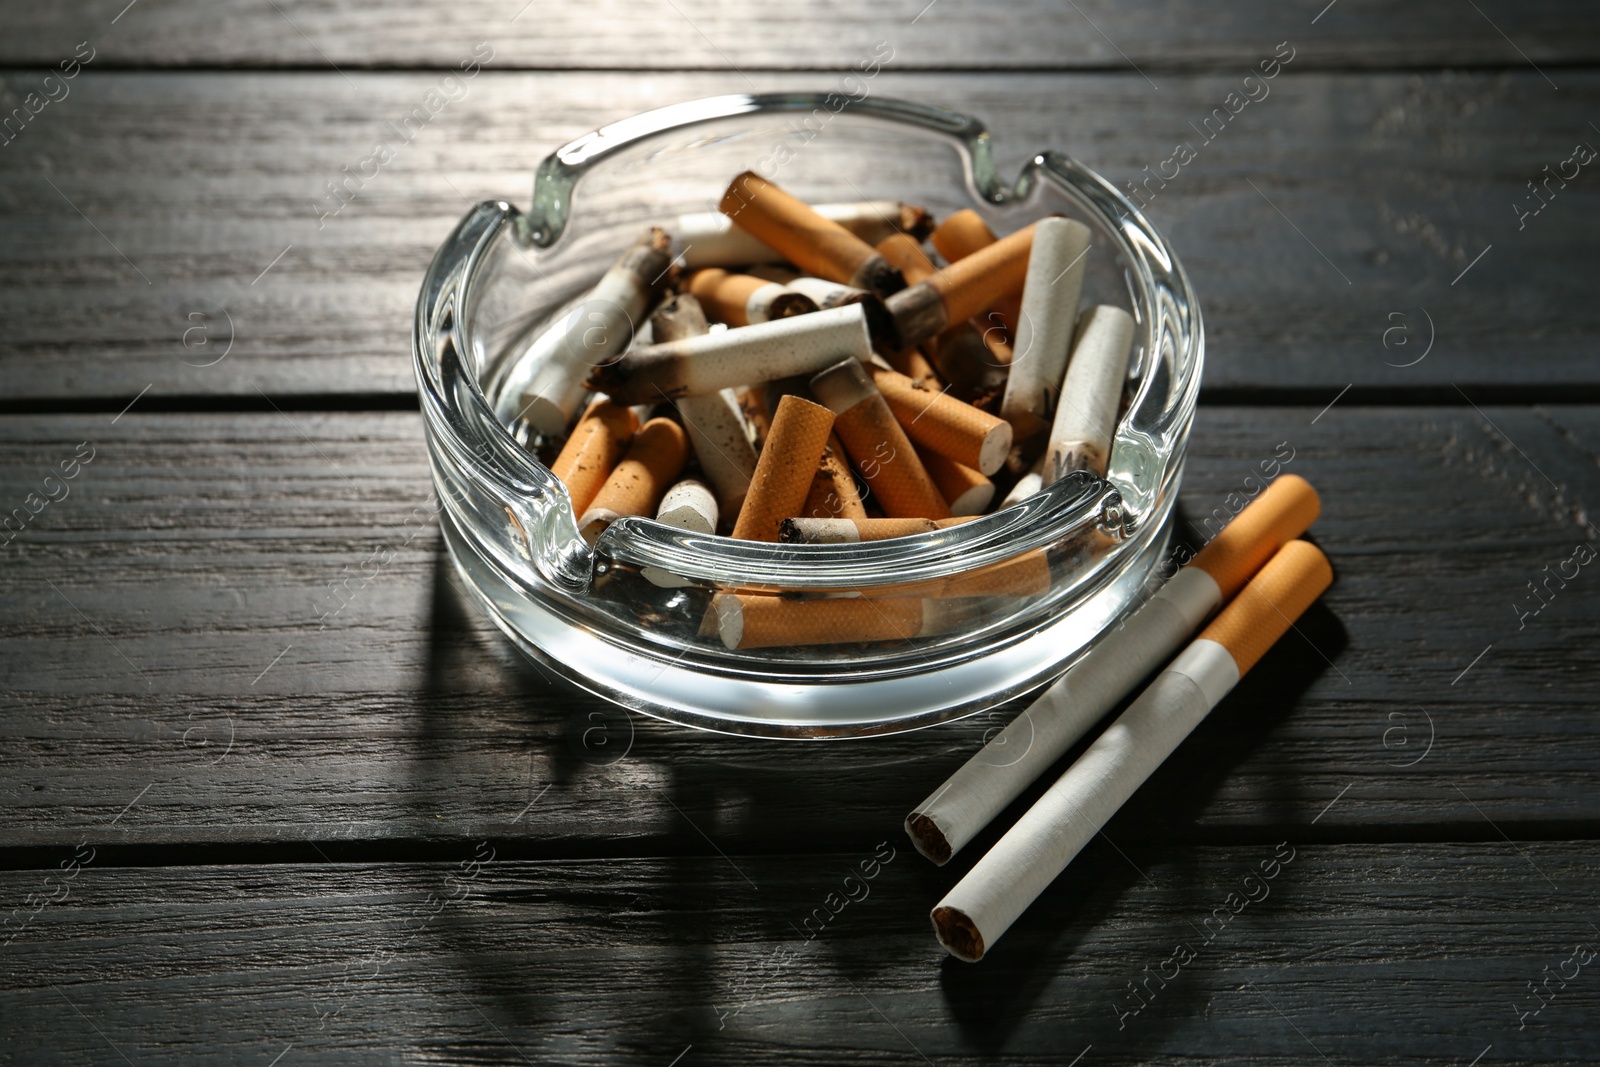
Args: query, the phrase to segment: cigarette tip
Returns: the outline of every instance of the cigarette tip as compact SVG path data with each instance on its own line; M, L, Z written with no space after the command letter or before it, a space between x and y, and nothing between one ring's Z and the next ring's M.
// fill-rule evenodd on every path
M930 915L937 938L942 946L954 957L968 963L978 962L984 957L986 948L983 938L976 925L966 914L957 908L942 905L933 909Z
M905 830L918 852L935 864L942 866L951 859L953 852L948 841L931 818L920 812L912 812L905 820Z

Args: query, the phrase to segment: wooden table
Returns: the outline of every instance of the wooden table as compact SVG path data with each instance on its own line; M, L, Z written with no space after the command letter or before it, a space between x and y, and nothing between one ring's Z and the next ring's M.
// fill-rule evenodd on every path
M706 0L344 5L293 0L8 3L0 52L9 124L0 151L0 412L4 673L0 1061L11 1063L913 1063L1592 1064L1600 1060L1600 716L1600 572L1563 563L1591 551L1600 499L1599 175L1563 162L1600 141L1600 24L1587 4L1551 0L1238 2L1222 10L1164 0L725 5ZM528 201L532 168L549 149L599 124L680 99L755 88L831 88L881 43L894 50L871 92L942 102L988 120L1005 169L1052 145L1125 182L1164 161L1281 41L1294 54L1285 71L1149 203L1204 299L1210 345L1182 508L1206 516L1283 442L1326 501L1315 535L1339 574L1331 592L1178 752L980 966L946 959L925 916L967 862L936 870L907 847L900 820L1004 715L868 743L796 745L707 736L617 711L530 667L463 597L435 530L406 522L430 494L408 353L410 312L429 255L472 201ZM359 164L384 126L487 46L482 72L335 217L317 220L326 184ZM800 932L857 863L893 851L864 898ZM1239 910L1227 903L1261 861L1289 853L1269 897ZM331 615L329 591L384 545L395 557ZM1152 980L1180 942L1194 953L1175 978ZM610 748L580 741L599 723Z

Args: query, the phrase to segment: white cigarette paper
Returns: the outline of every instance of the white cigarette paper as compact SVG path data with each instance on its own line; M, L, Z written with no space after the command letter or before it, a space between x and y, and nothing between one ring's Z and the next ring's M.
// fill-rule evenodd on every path
M1008 379L1000 413L1013 426L1019 443L1049 426L1067 364L1091 236L1088 227L1074 220L1052 217L1037 222L1021 301L1020 320Z
M958 913L963 932L977 935L975 944L967 936L941 942L957 957L971 961L980 958L1000 937L1239 680L1239 669L1226 647L1203 638L1192 643L1086 751L938 905L936 914Z
M518 361L518 375L526 375L526 382L510 381L503 395L515 398L516 409L508 413L527 422L538 434L553 435L565 430L586 398L583 382L593 368L623 351L634 340L636 329L645 326L645 316L669 261L665 248L667 238L658 231L641 238L604 274L592 291L562 312L536 337Z
M628 352L614 363L599 368L593 376L595 387L621 403L643 403L664 399L711 394L725 388L748 385L800 374L814 374L846 358L865 362L873 355L864 312L859 303L836 308L678 340Z
M738 227L729 216L719 212L681 214L671 228L676 259L685 269L783 263L785 257L748 232ZM817 213L845 227L873 246L899 229L894 221L903 218L903 204L890 200L817 204L812 206Z
M736 516L747 494L757 460L757 455L736 401L727 390L706 395L682 398L676 403L694 452L707 479L716 490L718 505L722 514Z
M1102 304L1086 310L1080 318L1042 469L1043 485L1049 485L1069 472L1081 470L1103 477L1106 473L1108 457L1126 377L1134 331L1134 320L1124 309Z
M1042 490L1045 465L1048 455L1040 457L1034 464L1032 468L1015 483L1002 502L1002 507L1009 507L1036 494Z
M1220 605L1221 593L1216 582L1204 569L1184 567L1131 616L987 744L909 815L906 829L919 852L941 865L969 842L1141 681L1172 654ZM936 834L916 824L930 822Z
M656 514L657 522L698 533L710 534L715 532L718 519L718 506L715 498L707 486L695 479L685 479L673 485L664 495Z

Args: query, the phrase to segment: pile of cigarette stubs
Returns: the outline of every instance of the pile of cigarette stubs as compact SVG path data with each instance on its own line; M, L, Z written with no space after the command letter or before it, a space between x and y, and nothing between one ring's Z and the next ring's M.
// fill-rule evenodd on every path
M751 172L734 177L714 214L686 215L640 236L584 300L612 328L595 330L595 314L562 317L534 342L528 356L541 361L522 391L519 416L546 449L551 470L568 489L579 531L592 544L621 516L648 516L691 531L765 542L850 543L928 533L1016 502L1073 471L1103 476L1125 390L1135 322L1122 307L1078 307L1092 232L1081 222L1052 215L998 239L976 212L962 210L937 223L925 209L889 200L810 206ZM1042 549L969 581L953 578L909 596L809 600L727 594L714 598L710 629L730 648L885 641L926 634L948 613L932 602L977 596L1033 596L1049 591L1051 574ZM646 575L661 586L673 576Z
M979 960L1180 743L1333 581L1332 571L1321 550L1300 538L1320 513L1320 500L1310 485L1295 475L1279 477L1151 598L926 799L906 818L906 829L917 849L937 864L945 864L1149 674L1164 665L1163 670L936 906L931 915L937 939L953 956L970 962ZM1215 613L1198 639L1188 639Z

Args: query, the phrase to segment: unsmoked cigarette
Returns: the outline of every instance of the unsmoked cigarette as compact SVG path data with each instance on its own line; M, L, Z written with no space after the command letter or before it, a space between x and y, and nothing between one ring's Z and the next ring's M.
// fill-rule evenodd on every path
M968 256L952 263L923 281L889 297L885 303L894 323L894 333L882 342L889 347L911 347L937 335L953 324L973 317L1007 294L1020 289L1027 272L1036 223L1023 228Z
M719 635L728 649L804 646L906 640L923 634L926 614L923 601L913 598L887 598L870 600L858 597L803 600L761 595L719 594L712 599L712 611L716 615Z
M980 471L936 453L918 447L919 457L955 516L976 516L986 512L995 495L995 484Z
M779 525L782 520L798 514L806 500L835 419L831 410L791 394L781 400L756 467L749 492L732 531L733 538L775 542L779 540Z
M686 479L675 484L664 494L656 512L657 520L668 525L703 534L712 534L716 531L719 515L717 500L708 486L698 480Z
M932 231L931 240L938 252L949 262L955 262L995 242L997 238L979 214L971 209L964 209L951 214ZM1009 294L998 299L990 309L983 313L980 332L997 327L1007 340L1015 338L1020 314L1020 302L1017 294Z
M720 212L681 214L671 229L677 254L675 258L686 270L712 266L725 267L783 262L784 255L735 224L731 218ZM817 204L812 207L818 214L841 225L869 244L877 244L897 228L919 239L932 230L931 218L925 208L889 200Z
M811 380L812 393L835 414L835 429L849 456L889 518L951 518L948 506L919 459L906 435L865 368L856 360L845 360L825 370Z
M1302 477L1286 474L1279 477L1131 616L1113 631L914 810L905 821L907 831L918 850L938 865L947 862L1138 684L1168 658L1282 546L1305 532L1320 513L1320 501L1315 491Z
M801 515L810 518L843 519L865 519L867 515L843 446L836 434L831 434L813 478L811 488L802 507Z
M578 522L580 532L591 545L611 523L624 516L637 515L653 516L663 495L678 477L687 460L688 442L683 428L669 418L654 418L645 424L633 438L623 459L612 472Z
M750 274L731 273L721 268L702 268L683 278L683 287L700 302L709 318L737 327L816 311L820 305L803 293Z
M756 463L756 451L736 400L726 390L701 396L679 398L676 406L701 468L716 493L720 513L730 519L741 510ZM693 294L683 293L668 300L651 318L650 325L654 336L664 343L705 334L709 328L701 306Z
M521 392L518 416L541 434L556 434L567 428L584 399L583 384L591 369L622 352L632 340L671 265L668 254L670 239L660 228L647 231L631 245L588 294L562 314L537 337L521 360L531 368L531 378Z
M1126 378L1134 331L1134 320L1120 307L1101 305L1087 309L1080 317L1042 469L1043 481L1046 486L1069 472L1083 469L1103 478L1106 472L1113 434Z
M749 170L733 178L718 207L738 225L781 253L805 273L886 295L904 288L904 277L868 243L837 223L827 219L806 204Z
M996 473L1004 463L1012 444L1012 428L1007 422L938 390L921 387L909 377L894 371L875 368L871 372L873 380L911 440L922 447L978 470L986 476Z
M631 409L602 398L593 402L573 430L551 467L551 471L567 488L575 517L583 514L623 455L640 422Z
M970 517L940 519L902 518L823 518L798 516L785 520L780 527L780 540L790 543L832 544L869 542L934 532L963 522L970 521Z
M630 350L616 361L596 369L590 385L621 403L632 404L714 393L723 388L736 387L809 372L813 374L842 359L864 361L871 358L871 344L861 306L851 305Z
M1292 541L1281 548L1209 627L1168 666L933 909L931 917L938 939L952 955L971 963L979 960L1132 795L1329 585L1334 577L1325 555L1309 542Z
M1019 445L1049 429L1067 365L1091 234L1087 226L1073 220L1053 216L1036 223L1035 249L1028 263L1022 299L1022 315L1000 414L1013 425Z

